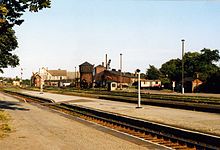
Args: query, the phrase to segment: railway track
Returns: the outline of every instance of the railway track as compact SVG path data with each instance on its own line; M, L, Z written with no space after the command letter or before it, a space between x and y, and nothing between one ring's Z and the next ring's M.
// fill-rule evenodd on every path
M40 103L45 106L67 114L76 116L85 120L96 123L101 125L136 137L144 140L149 141L152 143L156 143L165 147L172 149L190 150L203 149L220 149L220 137L191 131L160 124L151 122L148 121L112 113L75 105L70 105L65 103L61 103L57 104L50 100L36 97L15 92L8 92L8 93L28 102Z

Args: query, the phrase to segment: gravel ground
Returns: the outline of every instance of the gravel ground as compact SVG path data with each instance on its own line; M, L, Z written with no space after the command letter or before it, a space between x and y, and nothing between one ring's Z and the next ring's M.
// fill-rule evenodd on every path
M47 110L44 110L40 108L26 103L22 103L15 99L4 95L0 92L0 109L3 109L11 115L12 119L10 123L14 131L6 137L0 140L0 149L5 150L18 150L22 149L41 150L67 150L71 149L78 150L76 149L85 150L99 150L108 149L117 150L123 149L139 150L146 149L146 147L141 146L100 131L79 122L69 119Z

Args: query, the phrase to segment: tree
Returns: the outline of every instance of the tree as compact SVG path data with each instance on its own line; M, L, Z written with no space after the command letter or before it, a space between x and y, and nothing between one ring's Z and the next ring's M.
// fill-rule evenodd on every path
M154 80L159 79L161 73L160 72L155 66L151 65L149 65L149 68L148 68L146 73L147 79Z
M204 82L211 81L213 75L215 75L219 71L219 67L214 63L218 61L219 61L220 58L218 50L212 50L204 48L200 52L189 52L185 53L184 58L184 77L189 77L193 79L196 79L197 77ZM160 69L161 72L163 77L167 77L171 80L169 81L176 81L177 84L181 83L181 79L182 67L181 65L182 61L181 59L172 59L162 65Z
M218 93L219 95L220 91L220 68L218 71L211 75L207 78L207 82L206 80L201 86L200 85L198 90L202 92L214 93Z
M10 27L13 27L15 25L21 25L24 20L22 19L21 18L24 12L28 10L32 12L38 12L38 10L40 10L44 8L50 8L51 0L3 0L1 7L6 9L2 15L5 19L6 24L10 25Z
M9 27L7 31L2 33L0 37L0 68L0 72L3 73L3 70L1 68L7 68L9 66L15 67L16 66L19 64L19 60L17 55L10 53L18 47L18 44L15 36L15 32L11 29Z
M12 53L18 46L18 44L13 27L16 25L21 25L24 20L21 17L25 11L37 12L37 11L42 9L45 8L49 8L51 3L51 0L2 0L0 4L0 70L1 74L3 72L2 68L7 68L8 66L15 67L19 64L19 60L18 56Z
M191 77L196 78L199 76L200 79L204 81L206 81L208 77L218 71L218 65L217 67L214 63L218 61L220 59L219 52L218 50L212 50L204 48L204 49L201 50L200 53L196 52L191 53L191 52L186 53L184 56L184 68L186 72L185 73L186 77Z
M30 79L25 79L23 80L22 81L22 85L30 85Z
M170 81L180 81L181 79L181 60L179 59L172 59L167 62L163 64L162 65L160 69L160 71L162 74L164 76L170 79Z

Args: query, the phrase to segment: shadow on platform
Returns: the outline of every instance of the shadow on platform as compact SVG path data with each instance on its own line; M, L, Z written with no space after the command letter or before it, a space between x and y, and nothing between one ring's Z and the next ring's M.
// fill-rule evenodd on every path
M22 107L18 102L14 102L4 101L0 100L0 109L15 110L29 111L29 109L23 108Z

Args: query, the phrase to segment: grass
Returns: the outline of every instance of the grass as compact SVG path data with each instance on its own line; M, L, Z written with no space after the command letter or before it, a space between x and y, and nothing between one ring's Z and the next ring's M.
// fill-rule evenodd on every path
M9 124L10 117L9 114L8 115L5 111L1 110L0 111L0 138L5 137L11 130L12 132L12 130Z
M10 120L9 119L9 117L4 111L0 110L0 120L1 122L6 121Z

